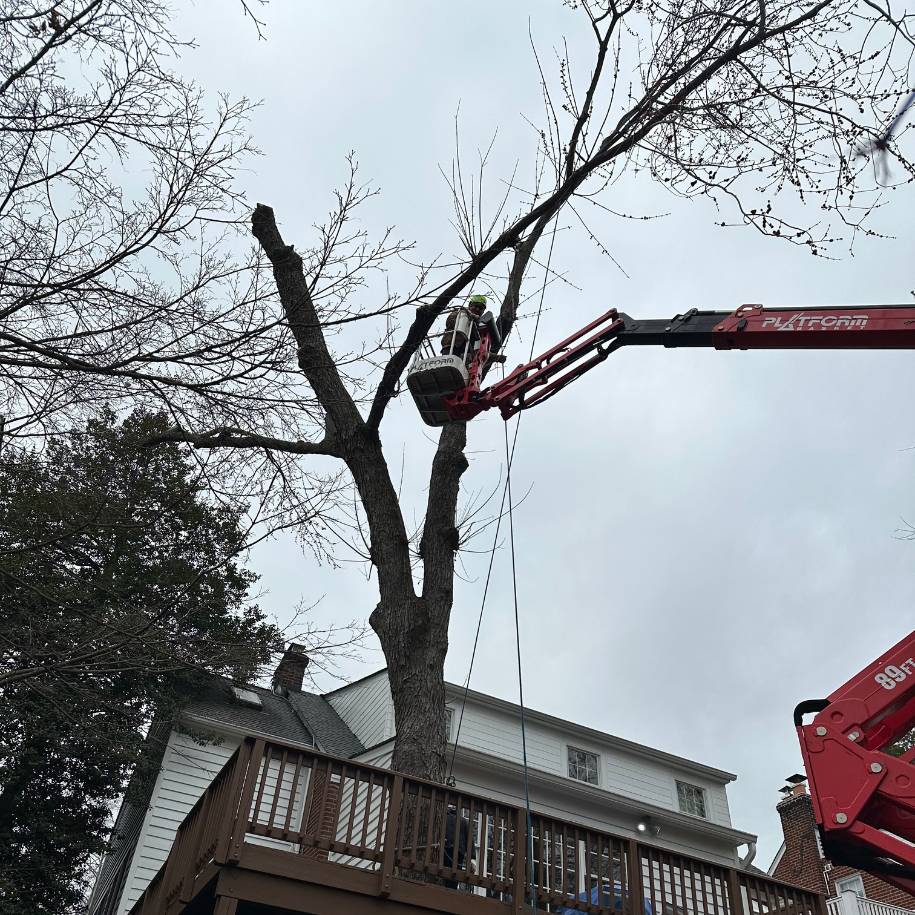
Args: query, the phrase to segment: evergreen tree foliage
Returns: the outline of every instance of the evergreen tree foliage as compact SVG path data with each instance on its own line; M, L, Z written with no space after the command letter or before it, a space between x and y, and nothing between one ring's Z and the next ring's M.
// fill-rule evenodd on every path
M202 679L217 674L248 681L276 648L281 636L247 595L256 577L239 563L239 552L245 540L239 505L219 504L204 496L208 485L179 446L149 448L136 443L167 427L161 416L136 412L120 425L110 413L90 422L85 430L55 440L41 452L6 447L0 458L0 703L0 912L56 915L74 910L85 896L89 860L105 849L113 806L140 756L145 734L153 718L169 717Z

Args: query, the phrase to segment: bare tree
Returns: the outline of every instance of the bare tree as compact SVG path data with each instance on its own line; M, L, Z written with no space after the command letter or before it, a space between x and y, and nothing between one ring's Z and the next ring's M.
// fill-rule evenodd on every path
M445 774L443 669L453 594L467 428L457 423L443 427L430 471L424 518L418 531L409 530L381 438L381 423L418 348L440 315L479 281L501 291L500 319L507 334L519 316L523 283L543 274L534 253L560 215L591 236L589 207L612 210L614 181L638 169L682 197L709 196L718 204L722 223L744 224L820 255L872 228L867 220L881 193L868 160L855 157L860 144L880 135L910 79L913 46L908 14L897 15L881 0L689 0L655 3L592 0L566 3L593 39L593 57L573 62L562 47L556 79L540 68L546 112L529 154L536 180L525 188L514 176L488 210L479 179L467 177L457 160L451 179L461 251L457 256L420 265L414 288L400 296L384 292L372 306L363 302L372 278L414 256L390 231L377 240L354 226L353 212L374 193L359 183L352 158L350 176L314 243L295 250L282 235L271 207L258 204L250 225L259 250L245 271L200 239L216 199L195 203L174 238L178 249L195 232L198 271L184 273L159 229L149 249L168 256L179 291L166 294L151 273L124 269L76 309L65 281L53 281L54 309L42 297L17 306L0 329L0 363L21 373L12 387L19 399L46 418L59 403L102 396L165 403L176 423L160 440L186 443L229 468L261 494L266 517L304 525L316 515L307 506L333 482L351 480L357 496L349 506L338 491L320 514L325 535L362 538L377 579L379 599L370 619L388 662L396 716L395 768L439 779ZM226 152L208 152L185 176L216 169L202 185L231 200ZM58 262L58 245L36 259L41 276ZM905 180L915 173L892 141L888 148ZM31 414L7 408L10 429L26 429ZM67 241L64 251L86 252L86 244ZM340 332L360 321L361 337ZM191 160L197 163L202 145L194 142ZM69 322L52 323L60 307Z

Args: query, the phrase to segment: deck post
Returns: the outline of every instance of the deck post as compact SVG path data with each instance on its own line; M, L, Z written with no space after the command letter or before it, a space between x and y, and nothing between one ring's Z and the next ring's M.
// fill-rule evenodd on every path
M403 776L395 773L392 787L385 827L382 864L379 876L379 895L383 898L389 897L391 891L397 836L397 831L403 792Z
M235 915L238 904L238 899L228 896L216 895L213 911L213 915Z
M641 855L639 844L636 839L630 838L628 842L628 872L627 876L630 907L630 915L644 915L644 890L642 878Z
M240 745L234 764L234 769L226 796L226 802L224 811L218 826L217 841L213 856L214 864L224 864L227 858L233 830L233 825L237 815L237 810L234 800L240 796L245 775L251 758L254 739L247 736Z
M744 915L744 910L741 889L736 870L732 867L727 867L727 889L729 900L730 915Z
M254 743L249 764L244 779L239 804L231 828L226 859L226 863L236 863L240 860L252 804L264 753L265 743L264 739L257 739ZM262 777L267 778L267 770Z

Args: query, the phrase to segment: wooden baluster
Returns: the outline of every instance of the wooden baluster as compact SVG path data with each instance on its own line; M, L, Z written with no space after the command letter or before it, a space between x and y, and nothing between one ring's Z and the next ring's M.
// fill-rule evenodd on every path
M662 912L666 914L668 910L667 889L667 883L665 865L665 856L659 852L657 858L659 864L660 882L660 888Z
M260 819L260 810L270 772L270 766L273 756L273 750L272 746L268 746L263 756L263 763L259 770L260 775L256 800L253 805L253 809L250 816L250 821L255 825L255 832Z
M347 853L351 853L352 847L353 830L355 819L357 802L359 791L360 781L358 768L352 768L352 796L344 842ZM343 778L346 773L345 766L341 776L341 802L343 793Z
M443 797L443 803L442 807L443 811L441 833L439 837L437 861L437 874L442 875L445 870L444 856L447 833L448 816L450 805L450 792L445 789Z
M360 848L365 849L368 842L368 828L370 820L370 814L373 800L374 778L374 772L370 771L367 785L366 798L360 842Z
M686 884L685 878L686 872L686 861L681 857L678 859L681 906L684 913L690 913L690 915L695 915L695 908L690 909L687 899Z
M513 888L512 905L514 914L522 913L526 910L525 899L528 884L527 875L527 867L533 865L528 860L528 846L526 813L524 809L516 808L514 821L513 854L512 864L513 868Z
M425 842L425 852L423 856L423 864L422 868L425 873L429 873L433 872L432 861L433 835L433 827L437 808L436 801L437 789L433 787L430 791L430 795Z
M391 891L395 854L395 847L397 840L398 824L400 817L400 810L403 793L404 780L402 775L397 774L394 777L389 804L384 835L384 847L382 859L382 864L379 875L379 894L383 899L389 896Z
M420 783L415 783L416 793L416 800L413 812L413 818L410 841L410 850L409 865L411 869L419 869L419 864L418 850L417 846L419 839L419 829L422 809L422 805L424 786Z
M318 803L316 822L317 823L316 830L314 837L315 847L321 847L322 840L322 831L324 827L327 814L327 806L328 796L331 790L332 779L333 775L333 762L328 758L325 763L323 783L321 789L320 799ZM314 803L314 795L311 802Z
M381 785L382 790L379 802L379 809L374 846L374 851L378 854L382 852L384 839L384 829L386 824L387 812L389 810L391 794L393 789L393 781L385 777Z
M280 764L277 773L273 799L271 804L267 822L267 827L268 831L272 829L275 823L275 816L283 784L288 757L288 749L284 747L280 760Z
M289 832L291 831L292 817L295 808L297 792L303 766L303 757L300 752L296 756L295 766L286 813L284 820L282 833L284 838L288 838ZM302 809L299 813L304 814L304 796L303 794L302 805ZM301 815L300 819L299 832L301 829Z
M696 892L696 907L699 915L713 915L709 909L707 893L707 884L706 865L700 863L697 867L700 884L699 885L699 892ZM701 894L701 907L700 904L700 892Z
M616 886L616 873L619 872L619 882L620 910L623 914L627 913L631 891L630 884L631 884L626 853L621 842L613 838L611 842L610 877L611 903L616 910L615 897L617 893Z
M468 813L467 847L464 859L464 867L465 879L470 877L472 869L472 860L475 847L475 843L474 838L476 826L476 818L474 810L474 798L472 794L469 800ZM455 858L455 863L459 864L459 858L456 853ZM460 835L460 824L458 824L458 835Z
M395 861L398 865L405 866L406 860L404 856L404 848L408 846L409 840L407 833L409 822L409 793L410 783L405 780L402 790L400 810L398 818Z

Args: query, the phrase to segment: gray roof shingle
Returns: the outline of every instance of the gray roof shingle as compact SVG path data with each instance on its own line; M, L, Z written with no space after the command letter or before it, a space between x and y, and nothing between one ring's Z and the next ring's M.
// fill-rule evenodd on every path
M248 686L244 688L257 694L263 706L260 710L241 703L233 695L231 682L215 678L210 684L185 706L184 713L194 718L224 724L251 734L275 738L305 745L316 743L319 748L332 755L350 757L364 751L361 744L325 699L316 694L291 692L285 697L263 687Z
M320 747L329 754L349 758L362 752L366 749L340 717L336 711L324 697L306 692L290 692L288 699L298 710L307 723Z

